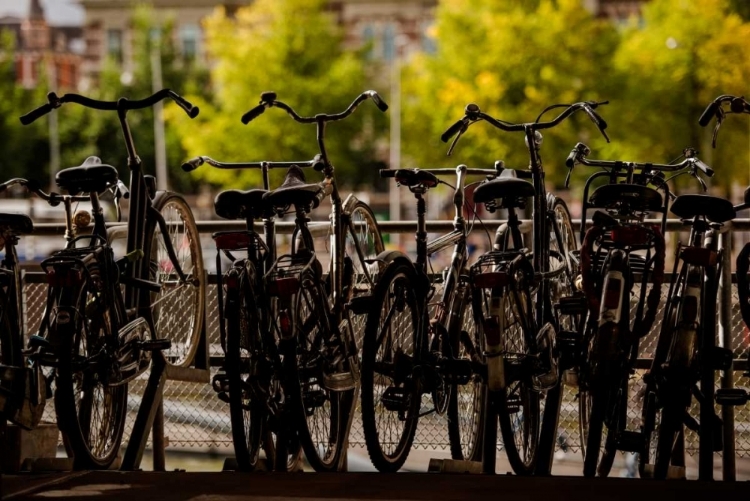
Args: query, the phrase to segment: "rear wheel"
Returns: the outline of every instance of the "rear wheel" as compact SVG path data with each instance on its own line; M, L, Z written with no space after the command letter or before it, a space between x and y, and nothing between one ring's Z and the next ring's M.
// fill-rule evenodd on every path
M163 353L171 365L188 367L194 359L203 325L205 306L205 277L200 238L190 207L182 197L170 192L160 192L154 202L154 207L164 218L167 230L165 236L154 217L149 217L147 224L144 251L149 269L149 279L160 284L162 288L160 293L150 293L150 302L154 325L155 338L171 340L171 347ZM177 273L175 264L179 264L187 279L182 281ZM166 243L170 241L174 250L176 261L170 257Z
M261 328L261 318L252 282L252 274L241 272L238 278L235 270L231 270L229 274L234 274L238 281L238 287L233 290L229 288L226 293L224 310L227 337L226 342L225 369L228 377L230 417L236 460L241 471L253 471L258 461L266 412L263 403L254 398L252 380L253 368L258 368L259 358L262 354L258 329ZM247 267L253 268L248 262Z
M59 426L66 444L74 456L75 469L107 469L117 457L125 425L125 416L127 405L127 384L109 386L110 371L114 369L109 363L86 363L87 359L103 354L109 347L118 345L114 338L118 324L123 317L117 306L110 307L106 302L103 281L97 280L98 272L89 268L93 279L84 281L81 286L51 291L58 299L58 307L52 310L57 317L50 320L51 339L58 343L55 407ZM106 354L104 360L110 360Z
M482 445L481 436L485 398L484 384L480 375L473 373L468 383L464 385L459 384L454 385L450 394L447 412L449 440L452 458L460 460L480 461L482 456ZM458 321L459 332L453 334L458 339L452 339L454 350L454 356L460 360L481 360L484 352L482 338L475 324L469 287L465 287L456 307L460 314Z
M416 350L415 342L420 328L420 316L415 287L417 277L412 264L396 261L387 266L373 292L373 311L368 314L363 345L361 378L362 422L368 454L374 466L381 472L395 472L401 468L408 457L415 435L421 403L421 390L413 373Z

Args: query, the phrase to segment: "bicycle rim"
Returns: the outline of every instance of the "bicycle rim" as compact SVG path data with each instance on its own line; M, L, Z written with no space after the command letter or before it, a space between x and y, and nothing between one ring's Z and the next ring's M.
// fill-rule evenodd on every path
M189 280L181 282L166 247L164 235L153 217L148 221L144 251L148 259L149 279L162 285L161 291L150 295L155 338L171 340L171 347L163 352L169 364L177 366L188 366L194 358L203 324L205 308L205 275L199 234L190 207L181 196L171 193L164 193L162 197L157 196L154 208L160 212L167 224L168 234L176 255L177 262Z
M116 313L106 308L102 292L95 289L88 280L78 289L59 293L58 312L64 309L73 312L69 328L61 329L56 319L51 320L50 328L56 330L54 338L59 342L59 349L55 397L55 406L59 426L66 442L74 454L75 469L97 469L108 468L116 458L124 432L127 403L127 384L116 386L107 386L107 371L111 368L89 367L84 372L74 369L74 361L79 362L100 352L105 344L114 335L116 322L111 316Z
M394 472L401 468L408 457L416 429L421 400L421 393L412 375L412 366L415 354L415 340L419 327L419 314L414 288L416 277L411 265L396 262L389 265L374 290L373 303L379 308L368 315L364 339L361 381L362 417L366 446L373 465L381 472ZM386 391L393 393L395 397L387 408L384 402Z
M550 254L550 271L564 265L570 271L560 274L550 285L551 301L553 305L559 302L560 298L573 296L575 290L572 281L579 273L578 268L569 257L569 253L578 249L576 234L572 226L571 217L565 202L555 197L552 206L552 212L553 222L557 227L561 237L559 243L553 227L550 231L550 250L554 250L560 253L563 258L562 262ZM576 331L578 326L578 315L564 315L559 318L559 330Z

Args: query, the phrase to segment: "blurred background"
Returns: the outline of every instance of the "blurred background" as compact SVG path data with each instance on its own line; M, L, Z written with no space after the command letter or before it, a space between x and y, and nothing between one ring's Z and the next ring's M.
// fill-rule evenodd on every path
M241 125L240 116L258 103L261 92L271 90L302 115L341 112L362 90L375 89L391 106L385 115L366 102L349 119L329 125L326 142L343 193L351 191L371 205L379 220L414 220L414 197L377 176L379 167L490 167L501 158L509 167L526 168L529 158L521 135L503 133L486 124L477 124L463 137L450 158L439 136L473 101L489 114L511 122L532 121L549 105L587 100L610 100L600 111L609 124L611 143L607 143L585 116L577 116L546 132L542 149L548 189L565 199L574 217L579 217L585 170L578 168L566 189L564 159L579 140L592 148L592 158L668 163L690 145L717 173L710 182L712 193L738 201L750 180L750 119L731 116L725 122L716 149L711 148L712 130L696 123L705 106L719 94L750 95L750 3L746 0L155 0L0 0L0 182L20 175L54 188L54 174L93 155L116 167L127 181L126 154L116 115L68 105L24 128L17 117L46 102L46 92L75 92L99 99L142 98L163 87L172 88L202 109L194 121L169 102L162 111L144 110L128 114L138 153L148 173L157 175L159 186L184 193L199 220L215 219L212 200L224 188L250 189L262 184L258 172L213 170L207 165L188 175L179 166L192 156L207 155L221 161L306 160L318 152L314 127L293 122L283 111L272 109L248 125ZM170 386L166 406L170 450L208 450L216 459L168 454L168 468L217 469L230 450L227 409L206 386ZM60 222L64 213L18 190L0 196L0 211L29 213L36 222ZM63 245L61 237L27 237L19 245L20 258L36 271L38 261ZM560 437L558 464L578 473L575 417L571 414ZM451 191L443 186L428 194L428 219L452 219ZM424 430L423 451L414 453L415 468L424 470L428 457L438 455L444 429L435 425L436 435ZM206 269L216 270L210 235L203 235ZM411 250L414 237L386 235L389 245ZM678 192L699 191L696 181L684 177L674 186ZM737 320L738 355L744 348L747 331ZM479 252L488 242L484 233L476 232L470 238ZM367 459L353 454L351 467L367 469ZM622 475L633 474L632 458L622 458ZM314 217L325 221L330 209L324 204ZM750 418L741 421L742 431L750 434ZM283 172L276 172L271 185L280 184ZM215 304L209 328L216 331ZM480 218L497 219L477 208ZM748 238L738 233L736 248Z

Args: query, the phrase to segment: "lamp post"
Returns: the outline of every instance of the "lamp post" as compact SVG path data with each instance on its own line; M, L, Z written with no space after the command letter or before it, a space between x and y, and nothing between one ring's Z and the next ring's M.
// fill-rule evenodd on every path
M154 106L154 132L155 162L157 186L157 190L167 190L168 182L167 174L165 136L163 116L163 102L159 101ZM163 85L162 78L161 53L160 48L161 35L159 29L154 29L151 33L151 42L150 57L152 80L152 88L154 93L162 89Z
M389 163L391 169L399 169L401 162L401 65L402 53L408 43L408 37L402 33L394 37L394 57L391 64L390 115L390 148ZM401 203L400 190L396 183L392 182L389 189L389 220L398 221L401 217ZM398 246L400 242L400 236L392 233L391 238L394 245Z

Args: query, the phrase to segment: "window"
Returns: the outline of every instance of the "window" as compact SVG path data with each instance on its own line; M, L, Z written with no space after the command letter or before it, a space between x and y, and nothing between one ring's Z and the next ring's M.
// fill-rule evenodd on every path
M383 43L383 57L385 61L393 61L396 55L395 52L395 29L393 25L389 23L385 27L383 31L382 37Z
M366 24L363 30L362 37L363 45L368 46L367 55L367 59L374 59L374 40L375 36L373 28L370 24Z
M121 29L107 29L107 54L121 64L123 60L123 34Z
M185 25L180 28L180 35L182 51L182 54L185 59L191 60L196 58L198 54L198 43L200 35L200 31L197 25Z

